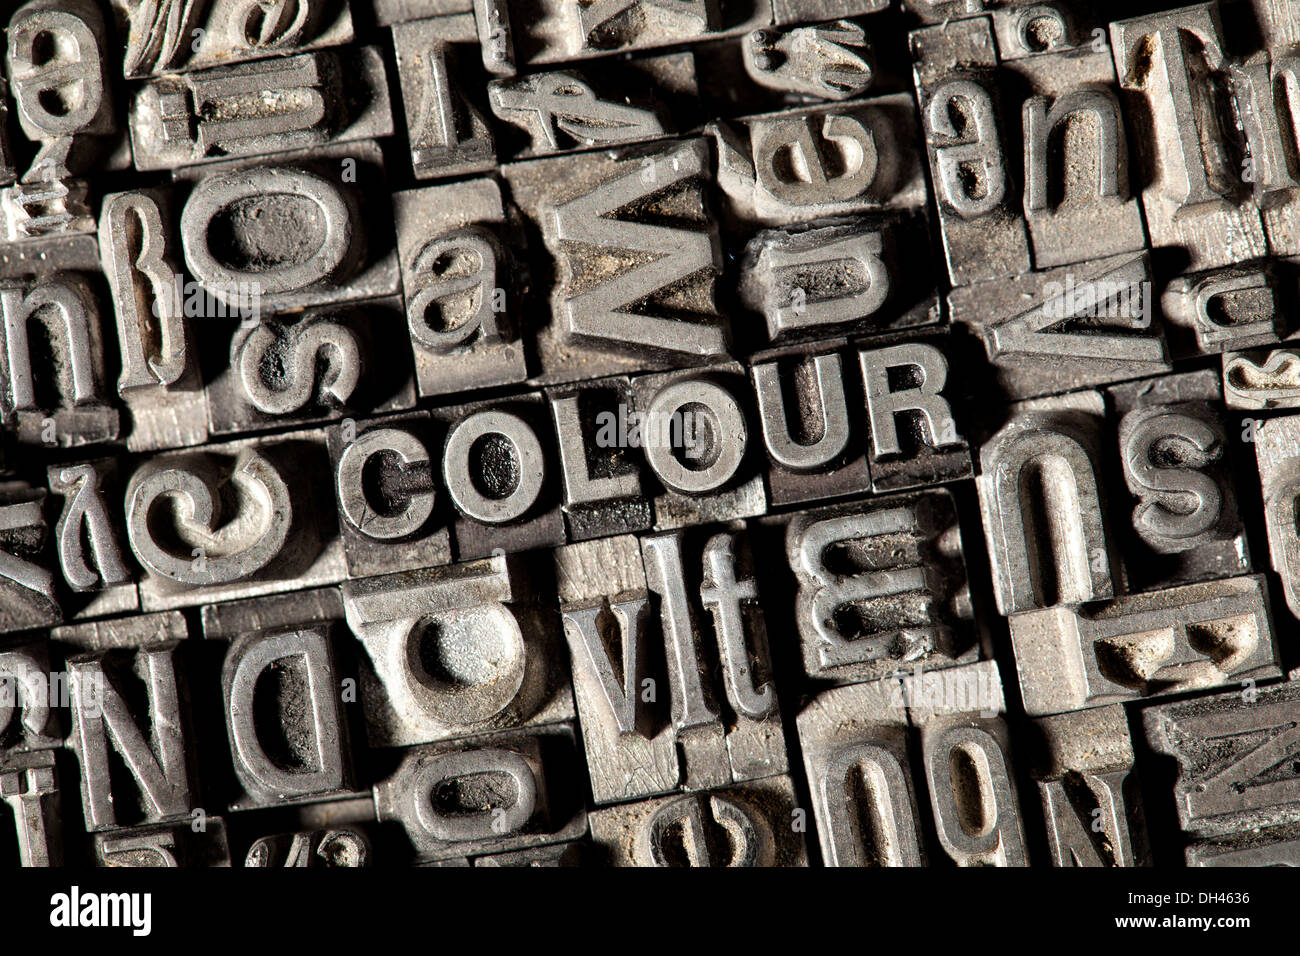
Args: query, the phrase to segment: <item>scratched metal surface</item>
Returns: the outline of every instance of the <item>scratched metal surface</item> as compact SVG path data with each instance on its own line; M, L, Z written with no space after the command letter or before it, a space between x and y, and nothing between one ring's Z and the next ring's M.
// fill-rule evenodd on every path
M1300 0L1087 4L1057 0L33 0L7 13L0 146L0 864L16 866L1300 866L1300 689L1295 619L1300 613Z

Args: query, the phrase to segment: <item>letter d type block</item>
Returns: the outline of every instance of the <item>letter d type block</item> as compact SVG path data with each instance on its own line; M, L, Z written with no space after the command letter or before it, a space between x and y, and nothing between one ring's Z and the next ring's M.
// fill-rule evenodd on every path
M1011 616L1010 625L1025 711L1033 716L1228 684L1244 680L1261 680L1281 675L1263 575L1253 575L1170 588L1077 607L1060 606Z
M347 729L341 703L341 685L326 624L315 627L247 634L234 640L227 651L221 675L228 738L235 774L245 793L231 805L231 810L280 805L345 794L351 791L351 763ZM259 682L275 687L275 711L281 721L273 728L255 718Z

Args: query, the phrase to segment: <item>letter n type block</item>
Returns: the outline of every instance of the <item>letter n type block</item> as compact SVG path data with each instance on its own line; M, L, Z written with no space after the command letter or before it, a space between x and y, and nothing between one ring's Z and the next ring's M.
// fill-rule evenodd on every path
M1300 822L1300 768L1295 757L1300 750L1300 728L1295 717L1300 703L1300 683L1292 682L1258 689L1248 701L1240 691L1148 707L1142 714L1147 740L1154 749L1178 760L1179 774L1173 790L1180 823L1185 833L1206 836L1224 836Z
M1104 407L1101 395L1094 392L1044 403L1027 402L980 450L981 473L976 481L999 613L1006 615L1036 608L1108 598L1123 588L1117 549L1106 525L1102 482L1100 432Z
M925 859L907 739L907 719L901 682L894 677L878 681L829 689L816 696L797 716L798 734L811 790L823 860L829 866L923 866Z
M1103 50L1076 49L1066 53L1023 57L1002 65L1015 74L1033 91L1022 106L1023 146L1025 181L1023 202L1035 267L1040 269L1143 250L1147 243L1138 200L1130 190L1128 153L1123 119L1117 94L1113 61L1108 47Z
M20 443L65 448L114 440L119 435L120 419L118 411L107 404L102 329L96 298L87 282L71 273L60 272L28 282L0 281L0 423L15 433Z
M182 661L187 628L181 613L175 611L53 629L52 641L66 656L71 696L72 724L71 745L80 766L83 813L87 828L93 831L187 819L195 803L194 768L187 741L191 736L191 712ZM114 750L129 771L130 788L111 771L110 752ZM135 702L146 702L142 713Z
M1043 807L1052 862L1058 867L1129 867L1150 865L1149 850L1136 778L1132 776L1134 756L1124 709L1116 705L1043 718L1032 722L1038 746L1031 769Z

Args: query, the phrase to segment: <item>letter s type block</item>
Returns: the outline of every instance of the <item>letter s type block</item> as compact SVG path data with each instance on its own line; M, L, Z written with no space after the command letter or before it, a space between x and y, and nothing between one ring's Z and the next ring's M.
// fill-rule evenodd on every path
M1209 369L1112 386L1108 391L1115 413L1120 416L1118 431L1120 462L1133 506L1128 537L1130 586L1139 589L1238 575L1253 570L1246 535L1238 510L1236 489L1229 470L1229 439L1218 374Z

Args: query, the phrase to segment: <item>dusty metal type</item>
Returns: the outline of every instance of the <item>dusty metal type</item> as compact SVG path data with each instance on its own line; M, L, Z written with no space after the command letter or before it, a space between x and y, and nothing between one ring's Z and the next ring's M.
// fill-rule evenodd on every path
M198 867L1249 866L1300 865L1300 221L1300 0L1094 4L1060 0L13 0L0 18L0 866Z

